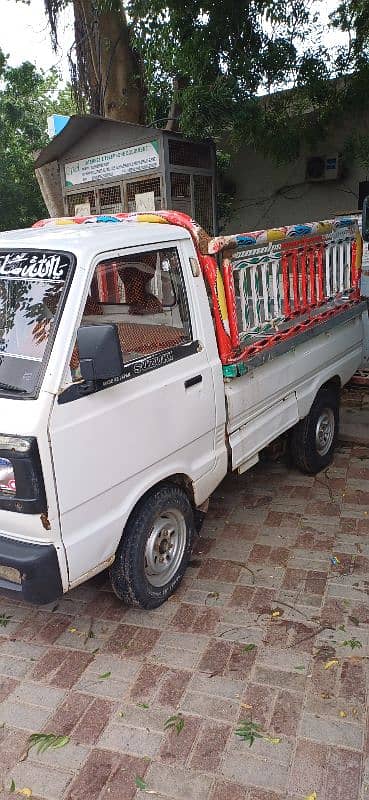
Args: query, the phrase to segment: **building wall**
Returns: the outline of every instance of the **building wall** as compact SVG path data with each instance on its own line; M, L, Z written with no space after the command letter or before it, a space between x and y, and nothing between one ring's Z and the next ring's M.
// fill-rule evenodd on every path
M236 195L230 218L224 225L225 233L243 232L296 223L330 218L357 210L358 205L359 181L367 180L367 172L357 161L343 164L343 175L342 179L323 182L306 182L305 178L306 158L313 155L329 156L343 151L345 144L356 128L369 136L369 116L363 114L358 124L348 119L333 128L326 141L319 143L312 152L304 150L296 161L279 166L261 154L246 148L242 149L234 158L229 173L229 177L236 187Z

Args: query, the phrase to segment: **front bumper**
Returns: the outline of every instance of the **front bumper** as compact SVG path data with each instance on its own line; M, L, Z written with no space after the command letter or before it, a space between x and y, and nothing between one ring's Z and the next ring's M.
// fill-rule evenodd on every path
M20 593L25 601L35 604L45 604L54 601L63 594L62 582L56 548L52 545L40 545L32 543L27 543L5 537L0 536L0 591L7 591ZM19 583L2 576L7 575L7 570L1 570L2 567L10 568L8 572L11 576L13 569L20 573Z

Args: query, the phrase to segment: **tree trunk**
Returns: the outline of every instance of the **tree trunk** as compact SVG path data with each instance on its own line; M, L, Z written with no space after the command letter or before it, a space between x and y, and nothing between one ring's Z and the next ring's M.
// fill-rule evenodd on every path
M182 108L181 93L188 85L188 80L178 75L173 81L173 90L172 99L167 122L164 130L173 131L178 131L180 126L180 117Z
M73 0L74 5L77 58L76 80L87 96L91 111L114 120L135 123L144 123L144 97L143 84L138 56L131 47L129 28L122 3L114 10L95 12L93 0Z
M60 175L57 162L55 161L35 170L35 174L42 196L50 217L64 216L64 206L61 186ZM35 160L38 156L40 151L33 153Z
M118 121L133 123L144 123L144 90L139 58L131 46L129 28L123 5L121 1L115 10L111 10L111 3L105 3L105 7L110 5L110 10L96 10L96 0L73 0L76 49L76 64L71 63L72 81L78 107L82 110ZM55 162L35 171L42 195L50 216L59 216L64 214L60 177ZM100 0L100 5L104 8L104 0ZM46 8L50 4L50 0L46 0Z

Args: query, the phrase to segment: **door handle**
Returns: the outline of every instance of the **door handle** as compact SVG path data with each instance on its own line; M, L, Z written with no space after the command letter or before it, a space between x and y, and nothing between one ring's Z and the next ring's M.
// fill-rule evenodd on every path
M185 389L187 389L197 384L202 382L202 375L200 374L198 375L188 379L184 382Z

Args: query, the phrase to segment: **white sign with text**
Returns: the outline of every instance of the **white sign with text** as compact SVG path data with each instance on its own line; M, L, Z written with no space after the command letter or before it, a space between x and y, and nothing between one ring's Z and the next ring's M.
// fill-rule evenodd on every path
M159 167L159 144L157 140L139 145L94 156L65 164L65 187L69 188L89 182L98 181L103 181Z

